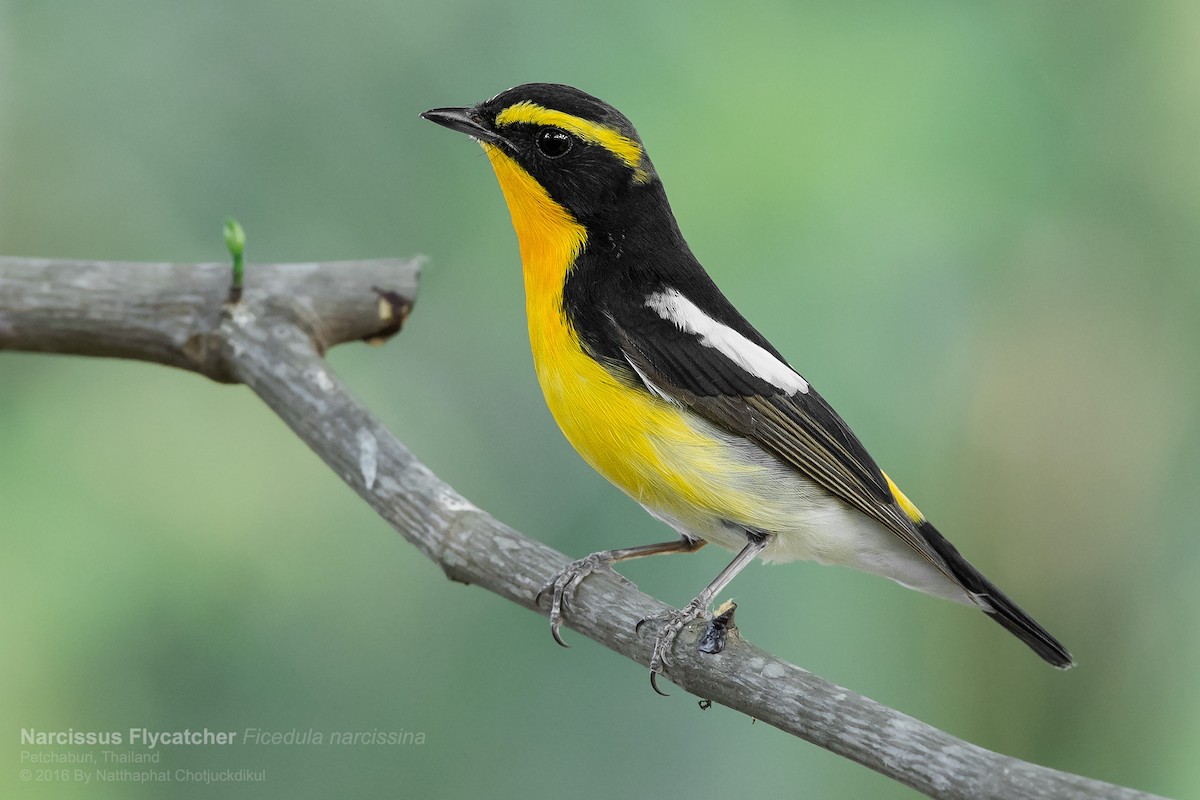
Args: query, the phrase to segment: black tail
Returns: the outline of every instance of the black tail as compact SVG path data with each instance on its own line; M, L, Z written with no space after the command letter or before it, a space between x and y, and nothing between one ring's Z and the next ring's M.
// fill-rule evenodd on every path
M934 550L944 559L954 575L969 592L980 597L989 608L983 608L986 614L1021 640L1047 662L1060 669L1066 669L1074 666L1074 661L1065 647L960 555L956 548L940 534L933 525L926 521L917 527L919 531Z

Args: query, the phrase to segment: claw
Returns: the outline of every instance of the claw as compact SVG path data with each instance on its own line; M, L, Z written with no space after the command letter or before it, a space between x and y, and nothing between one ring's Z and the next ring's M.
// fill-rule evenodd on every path
M560 633L561 619L551 619L551 631L553 639L561 646L565 648L570 646L565 642Z
M542 597L551 592L551 606L549 612L552 637L561 646L568 647L561 634L560 629L564 619L564 608L571 602L578 587L587 576L597 572L607 572L616 577L620 582L632 586L628 580L614 571L611 566L612 560L605 552L592 554L569 564L553 576L535 596L535 604L540 605Z
M681 609L671 609L663 613L644 618L635 626L635 633L640 633L642 626L649 621L661 621L662 625L655 640L649 665L651 673L650 679L652 688L658 695L669 696L657 687L657 675L664 673L672 663L671 652L676 639L684 627L689 623L699 618L712 619L702 598L697 598Z

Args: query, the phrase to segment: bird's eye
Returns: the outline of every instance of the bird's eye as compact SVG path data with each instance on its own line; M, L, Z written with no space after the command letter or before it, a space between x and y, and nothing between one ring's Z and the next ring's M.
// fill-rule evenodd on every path
M542 128L535 134L535 144L538 150L545 156L553 159L565 155L572 147L572 136L556 128Z

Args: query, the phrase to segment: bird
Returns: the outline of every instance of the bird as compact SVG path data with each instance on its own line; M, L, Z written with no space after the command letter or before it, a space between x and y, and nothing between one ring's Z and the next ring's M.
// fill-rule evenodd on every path
M546 583L552 636L565 646L559 630L581 581L622 561L658 554L693 552L711 542L737 555L689 604L641 621L659 625L649 660L651 681L671 668L676 638L691 621L712 619L710 604L751 561L782 562L801 559L856 568L928 594L979 608L1056 668L1066 669L1075 663L1065 647L961 555L880 467L829 403L727 299L686 243L646 147L629 119L612 106L576 87L529 82L472 106L430 108L421 117L477 140L494 169L518 239L533 363L547 406L566 438L588 464L679 535L670 541L598 551L567 565Z

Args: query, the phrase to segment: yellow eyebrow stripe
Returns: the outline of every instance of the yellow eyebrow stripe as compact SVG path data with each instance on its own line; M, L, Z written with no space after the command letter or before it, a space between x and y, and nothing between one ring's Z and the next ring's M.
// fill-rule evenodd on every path
M497 115L495 123L499 126L522 123L557 127L590 142L600 145L611 152L628 166L641 174L642 148L637 142L623 135L614 129L564 112L546 108L529 101L521 101L506 108Z

